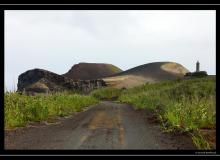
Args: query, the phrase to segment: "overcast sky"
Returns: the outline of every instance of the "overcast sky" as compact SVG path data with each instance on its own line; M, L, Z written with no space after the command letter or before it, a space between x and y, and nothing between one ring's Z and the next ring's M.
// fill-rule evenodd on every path
M173 61L181 64L191 71L195 71L195 63L199 59L201 70L205 70L210 74L216 74L216 45L215 41L216 35L216 11L161 11L124 11L117 11L113 10L109 11L89 11L85 10L77 11L14 11L5 11L5 83L7 91L13 89L17 84L18 75L30 69L37 68L45 69L60 74L67 72L73 65L80 62L103 63L108 63L113 64L124 70L143 64L160 61Z

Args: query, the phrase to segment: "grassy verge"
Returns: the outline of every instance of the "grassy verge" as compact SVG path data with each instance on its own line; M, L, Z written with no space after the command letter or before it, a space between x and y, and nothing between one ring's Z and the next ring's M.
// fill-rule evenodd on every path
M192 139L194 143L198 149L208 149L215 148L216 138L215 140L216 120L216 82L215 78L209 77L202 78L197 78L189 80L183 80L169 81L153 84L147 84L133 88L125 90L123 90L108 88L97 90L92 93L93 96L99 99L110 99L113 97L118 97L117 101L130 104L139 109L147 109L152 111L156 117L161 123L163 130L167 132L183 132L191 135Z
M11 128L15 127L24 126L29 122L34 121L39 121L44 120L50 117L61 116L65 116L74 112L76 112L80 111L85 107L99 102L98 101L97 99L91 96L85 96L77 94L72 94L65 92L61 93L58 93L46 95L40 94L35 96L31 96L23 95L16 93L5 93L4 96L4 112L5 128Z
M207 78L198 78L189 80L185 80L169 81L156 84L148 84L138 87L129 90L123 94L119 97L119 101L122 102L131 104L138 108L147 109L154 111L158 118L161 122L164 130L168 132L186 132L190 134L195 145L200 149L209 149L214 148L215 144L215 138L212 138L211 142L208 137L201 134L202 129L204 133L209 130L215 130L216 126L216 82L214 78L205 77ZM212 137L216 137L213 133Z

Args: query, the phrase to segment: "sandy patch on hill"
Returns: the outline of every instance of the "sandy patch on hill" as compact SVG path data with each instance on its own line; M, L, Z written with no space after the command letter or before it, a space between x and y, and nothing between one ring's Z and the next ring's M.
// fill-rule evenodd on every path
M190 72L182 66L179 65L179 64L172 62L173 63L168 63L164 64L160 67L161 69L166 71L169 72L176 74L187 74L185 73Z
M142 77L143 76L131 75L123 75L125 76L120 76L104 78L103 80L107 83L107 85L112 87L119 88L123 88L123 87L127 88L131 88L145 83L148 82L152 83L156 81L155 79Z

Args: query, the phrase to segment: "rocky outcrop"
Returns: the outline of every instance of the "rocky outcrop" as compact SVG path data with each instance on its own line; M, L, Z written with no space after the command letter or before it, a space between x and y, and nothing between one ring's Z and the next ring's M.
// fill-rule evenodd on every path
M30 92L39 93L43 93L56 92L68 90L71 91L79 91L85 93L89 92L94 89L99 88L106 86L105 82L104 81L100 79L88 80L73 80L69 78L65 77L49 71L41 69L32 69L34 70L29 70L24 73L21 74L18 79L18 90L16 91L23 92L27 92L32 93Z

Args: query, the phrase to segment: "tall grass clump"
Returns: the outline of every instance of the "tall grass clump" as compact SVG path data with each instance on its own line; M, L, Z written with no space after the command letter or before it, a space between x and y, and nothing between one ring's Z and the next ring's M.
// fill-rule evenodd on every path
M98 103L98 100L91 96L80 95L78 94L71 94L64 92L45 95L41 94L34 96L28 96L23 94L6 92L4 95L4 112L5 128L9 128L21 126L25 126L28 122L35 121L39 121L44 120L50 117L57 116L63 116L76 112L80 111L85 107L93 104Z
M112 100L117 99L120 95L122 91L122 90L114 88L107 87L105 88L101 88L93 91L89 94L96 98L102 100Z
M190 134L195 145L199 148L208 149L212 148L205 139L207 138L202 136L198 131L202 129L207 129L214 130L216 127L216 83L215 78L207 77L204 78L197 78L186 80L181 80L169 81L153 84L148 84L130 89L125 92L119 97L119 101L122 102L131 104L137 108L148 109L156 112L158 116L158 119L160 119L164 130L168 132L185 132Z

